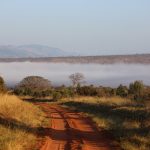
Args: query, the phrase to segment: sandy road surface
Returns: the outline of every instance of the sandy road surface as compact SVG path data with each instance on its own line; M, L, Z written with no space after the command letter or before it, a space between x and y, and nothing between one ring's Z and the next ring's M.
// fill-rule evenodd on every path
M55 105L51 105L42 103L40 104L50 119L50 127L46 129L45 128L43 132L46 137L46 140L44 144L41 148L40 150L118 150L118 148L114 146L111 146L111 140L110 140L99 131L89 118L84 117L84 116L79 113L74 112L61 107L62 106Z

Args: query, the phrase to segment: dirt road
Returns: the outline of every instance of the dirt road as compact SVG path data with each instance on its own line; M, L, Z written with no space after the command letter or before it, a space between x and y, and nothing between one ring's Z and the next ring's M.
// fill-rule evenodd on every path
M97 128L92 122L89 118L85 117L79 113L74 112L61 107L62 106L55 105L51 105L42 103L40 104L50 119L50 124L49 128L45 129L44 129L43 133L46 137L46 140L44 144L41 148L40 150L116 150L119 148L112 146L111 145L111 140L110 140L100 131Z

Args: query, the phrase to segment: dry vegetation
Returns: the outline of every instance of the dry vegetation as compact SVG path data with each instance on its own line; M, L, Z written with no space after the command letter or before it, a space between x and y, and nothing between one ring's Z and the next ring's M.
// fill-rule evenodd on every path
M30 103L25 102L21 100L17 97L12 95L8 95L7 94L3 95L0 95L0 150L27 150L31 149L34 150L31 147L35 145L37 136L36 133L38 130L38 126L39 128L42 124L44 119L44 114L38 107Z
M99 127L110 132L111 132L115 139L120 145L124 150L149 150L150 148L150 113L149 108L145 106L145 104L132 101L128 99L124 99L119 97L106 98L88 97L75 97L77 98L69 99L62 99L61 102L63 105L71 107L85 113L87 115L93 118L93 119L97 124Z

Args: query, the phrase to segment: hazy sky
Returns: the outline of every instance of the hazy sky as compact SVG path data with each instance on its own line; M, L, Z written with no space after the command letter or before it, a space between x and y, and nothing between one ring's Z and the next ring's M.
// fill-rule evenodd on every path
M47 45L60 48L64 50L80 52L90 54L90 53L109 54L139 53L150 53L150 0L0 0L0 45L11 44L15 45L26 44L40 44Z

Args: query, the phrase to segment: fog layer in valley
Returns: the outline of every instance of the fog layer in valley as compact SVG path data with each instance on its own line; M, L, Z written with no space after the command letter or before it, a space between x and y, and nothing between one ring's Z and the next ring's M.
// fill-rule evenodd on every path
M26 62L18 63L20 62L16 63L0 63L0 76L2 76L5 80L8 86L13 86L17 84L21 80L25 77L31 75L42 76L48 79L53 82L51 83L54 85L63 85L61 84L69 85L70 83L68 76L73 73L78 72L82 73L86 76L85 77L86 84L93 84L99 86L99 85L116 87L120 84L124 84L127 85L131 82L137 80L143 80L143 81L146 85L150 85L150 65L128 64L114 64L110 65L90 64L78 64L52 63L36 63Z

